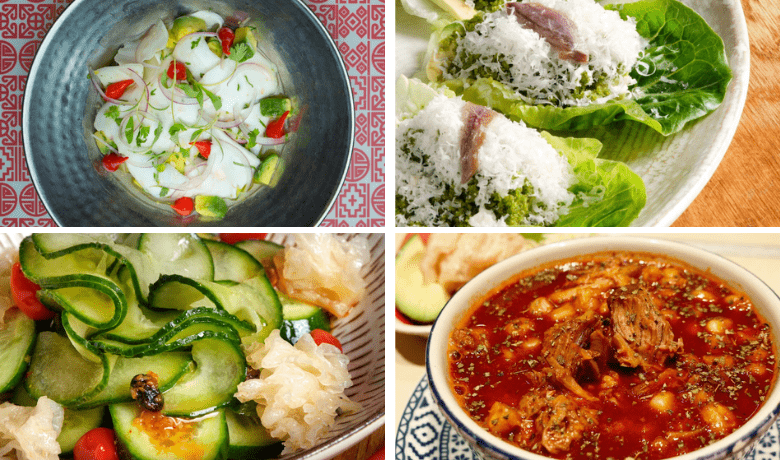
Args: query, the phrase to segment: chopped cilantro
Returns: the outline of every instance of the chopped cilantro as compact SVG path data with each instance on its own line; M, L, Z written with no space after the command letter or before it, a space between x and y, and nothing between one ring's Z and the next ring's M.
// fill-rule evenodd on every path
M121 125L120 112L118 106L114 105L113 105L105 112L105 116L108 118L112 119L116 122L118 126Z
M232 46L230 50L230 54L228 58L237 62L241 63L251 58L254 54L254 50L246 43L237 43Z
M197 47L201 40L201 38L200 37L193 41L192 41L191 45L191 49L195 49Z
M162 197L166 196L168 194L169 190L167 187L161 187L160 191L160 195L158 196Z
M125 134L127 141L128 144L132 142L134 131L134 120L132 116L128 119L128 122L125 129Z
M151 130L149 126L141 126L138 134L136 137L136 145L140 147L142 143L146 142L148 138L148 136Z
M179 132L187 129L183 124L179 123L174 123L169 130L169 134L172 138L173 137Z
M249 136L248 141L245 148L249 149L253 148L256 144L256 139L259 134L259 129L255 128L255 129L249 132Z
M245 79L250 86L254 88L254 85L248 80L248 76L246 75L244 75Z

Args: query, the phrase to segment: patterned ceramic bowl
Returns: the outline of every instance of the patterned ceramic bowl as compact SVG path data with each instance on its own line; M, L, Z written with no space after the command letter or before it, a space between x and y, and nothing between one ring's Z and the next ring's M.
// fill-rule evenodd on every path
M458 404L450 388L447 353L448 338L455 326L475 302L516 274L549 262L604 251L617 250L662 254L681 260L699 269L706 270L744 292L751 298L755 307L771 326L774 344L780 343L780 299L771 289L753 274L729 260L703 250L678 243L648 239L610 236L566 241L545 246L525 252L499 263L483 272L463 287L447 304L433 326L426 352L427 376L433 398L449 422L466 440L478 455L486 459L502 460L506 459L545 460L550 458L511 445L496 437L474 422ZM780 411L780 387L775 383L760 410L741 427L726 437L706 447L674 458L678 460L701 460L740 459L749 454L757 440L768 430Z
M342 344L344 351L350 358L349 370L353 385L345 391L347 397L363 406L361 411L339 417L336 424L330 432L326 440L316 447L283 457L286 460L300 459L313 460L326 460L331 459L362 440L381 427L384 423L385 399L385 366L384 357L385 345L384 322L385 288L385 239L382 233L366 234L370 251L370 264L363 269L362 274L367 284L367 296L344 318L336 319L332 324L332 333ZM0 254L7 248L17 248L25 235L17 233L0 233ZM269 234L268 239L280 244L292 242L290 235L280 234ZM355 238L353 234L346 238Z
M56 21L39 47L25 89L22 120L25 155L32 180L45 207L58 224L64 226L170 226L193 225L292 227L318 225L334 202L345 178L351 155L354 135L354 111L348 76L336 47L325 29L312 12L299 0L270 0L259 2L248 0L177 0L168 2L125 0L74 0ZM225 219L209 222L197 216L180 217L167 205L154 202L129 181L105 171L100 162L100 154L91 135L92 125L99 103L88 79L87 65L96 68L107 64L120 44L144 31L159 18L169 19L202 9L209 9L226 17L237 11L245 12L259 32L260 46L279 67L285 93L297 97L303 112L299 128L282 153L285 168L275 188L257 187L231 207Z

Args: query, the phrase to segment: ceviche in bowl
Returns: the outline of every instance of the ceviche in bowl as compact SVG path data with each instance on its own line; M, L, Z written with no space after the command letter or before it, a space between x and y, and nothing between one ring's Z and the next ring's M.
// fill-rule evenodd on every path
M32 65L26 90L22 121L26 158L32 179L44 206L60 226L188 226L206 224L218 226L293 227L318 225L330 209L344 181L354 140L354 111L349 80L341 56L325 27L302 1L276 0L259 3L246 0L153 2L77 0L66 7L44 39Z
M379 235L298 234L294 235L264 235L265 239L247 239L236 234L44 234L3 238L0 331L0 457L15 459L94 458L105 450L122 459L331 458L372 432L383 422L384 402L383 361L384 346L381 334L359 334L362 327L380 331L383 326L383 238Z
M749 271L717 255L678 243L630 237L598 237L557 243L514 256L482 272L454 295L434 324L426 351L426 365L432 396L452 425L479 455L489 459L598 458L744 458L777 417L780 397L776 382L780 298Z

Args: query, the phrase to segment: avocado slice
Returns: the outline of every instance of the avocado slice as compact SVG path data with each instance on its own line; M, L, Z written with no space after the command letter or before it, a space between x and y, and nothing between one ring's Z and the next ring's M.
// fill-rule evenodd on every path
M279 176L281 175L281 171L277 174L275 174L277 169L281 169L282 165L279 155L275 154L272 154L263 161L254 174L254 182L274 187L278 182Z
M396 285L395 302L398 309L409 318L417 322L426 323L433 322L450 297L446 290L440 285L436 283L425 283L421 269L420 264L425 252L425 247L420 235L413 235L403 244L396 257Z
M191 16L183 16L175 19L169 32L169 38L167 46L172 48L181 38L191 33L205 31L206 29L206 23L203 19Z
M219 219L223 218L227 212L227 204L222 198L215 196L209 196L199 195L195 197L195 210L201 215L207 217L213 217Z

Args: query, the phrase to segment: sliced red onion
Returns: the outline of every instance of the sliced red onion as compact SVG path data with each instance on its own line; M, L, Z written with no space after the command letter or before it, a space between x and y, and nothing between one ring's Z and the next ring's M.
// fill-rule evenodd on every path
M287 140L287 135L280 138L260 137L258 136L256 139L256 143L259 145L271 146L284 144Z
M94 133L92 135L93 139L94 138L101 144L106 146L111 153L119 154L119 152L111 146L107 140L101 138Z
M141 101L142 105L138 108L144 112L148 111L149 106L150 92L148 86L141 76L133 70L125 68L127 69L122 69L134 82L138 87L143 89L146 97Z
M181 89L177 88L175 85L171 88L165 86L162 82L162 77L163 73L161 73L158 78L158 85L160 88L163 95L169 100L173 103L184 105L197 105L198 103L197 99L189 97L184 94ZM175 95L181 97L180 101L178 97L174 98L174 93L176 92L181 93Z
M188 34L182 37L176 44L173 51L172 55L175 56L177 55L177 52L186 40L185 39L197 37L217 37L217 32L193 32L195 33Z
M94 87L97 91L104 101L119 105L127 104L129 102L116 99L110 98L106 95L102 88L98 78L91 67L88 67L89 75Z
M119 134L116 140L117 144L127 148L129 152L140 153L145 152L148 148L143 148L135 147L129 144L126 140L125 134L127 125L130 118L134 116L134 113L131 113L124 117L119 127ZM133 134L140 126L134 123L134 127Z

